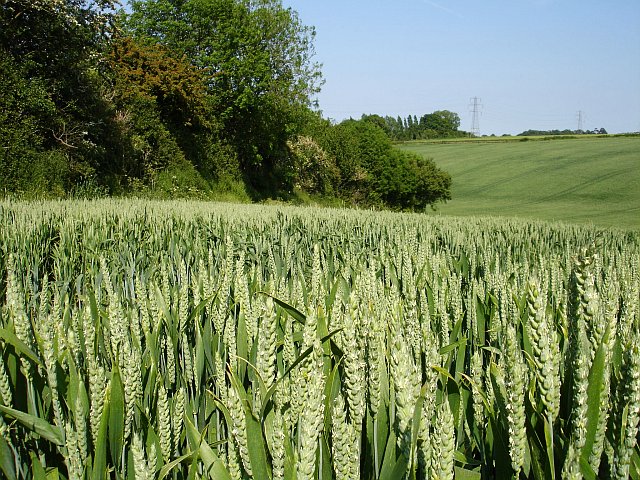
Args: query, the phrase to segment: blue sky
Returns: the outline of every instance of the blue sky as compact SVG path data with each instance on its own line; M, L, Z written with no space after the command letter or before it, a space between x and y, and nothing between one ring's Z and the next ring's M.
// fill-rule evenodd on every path
M478 96L482 101L479 129L481 134L519 133L527 129L575 129L578 125L578 111L582 112L584 129L605 127L610 133L640 131L640 0L595 1L591 0L484 0L283 0L283 4L296 10L304 24L316 26L316 60L322 63L325 83L318 99L324 116L338 121L348 117L359 118L363 112L397 116L418 115L444 109L460 114L462 129L471 130L470 98Z

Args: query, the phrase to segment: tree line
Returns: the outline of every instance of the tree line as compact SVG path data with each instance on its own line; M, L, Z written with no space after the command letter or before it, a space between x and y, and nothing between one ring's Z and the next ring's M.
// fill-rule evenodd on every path
M552 130L535 130L529 129L517 135L519 136L542 136L575 135L602 134L606 136L607 132L604 128L596 128L592 130L572 130L568 129L560 130L556 129Z
M417 140L439 138L452 138L469 136L468 132L459 130L460 122L460 118L457 113L446 110L439 110L429 114L425 114L418 118L416 115L409 115L404 118L400 116L394 117L390 116L370 115L364 115L363 119L373 123L377 125L384 130L388 137L394 141L402 141Z
M321 69L314 59L314 28L302 24L296 12L283 6L280 0L132 0L130 13L118 9L117 0L5 0L0 7L0 172L2 194L17 194L25 196L146 195L163 198L186 197L216 198L224 194L236 199L295 198L299 193L339 199L354 205L416 210L450 197L450 177L429 160L393 149L391 142L411 131L411 136L445 127L433 121L379 122L371 117L334 124L322 118L314 101L322 83ZM455 123L455 117L439 119Z

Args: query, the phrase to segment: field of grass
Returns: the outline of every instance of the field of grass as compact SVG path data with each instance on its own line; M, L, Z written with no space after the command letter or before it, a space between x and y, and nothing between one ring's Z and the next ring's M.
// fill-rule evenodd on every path
M498 215L594 224L607 227L640 228L640 137L594 137L554 140L507 141L499 138L483 141L465 141L446 143L424 142L405 143L398 147L434 159L439 167L449 172L453 180L452 192L453 200L438 208L439 213L447 215Z
M157 202L111 199L94 201L0 202L0 477L9 480L253 480L516 480L581 479L640 480L640 234L587 226L486 218L431 217L420 214L197 202Z

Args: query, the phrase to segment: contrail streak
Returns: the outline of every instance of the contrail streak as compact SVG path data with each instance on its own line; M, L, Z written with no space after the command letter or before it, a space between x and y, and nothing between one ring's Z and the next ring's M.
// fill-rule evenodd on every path
M422 0L424 3L450 14L456 16L460 18L464 18L459 13L444 6L438 3L434 2L430 0Z

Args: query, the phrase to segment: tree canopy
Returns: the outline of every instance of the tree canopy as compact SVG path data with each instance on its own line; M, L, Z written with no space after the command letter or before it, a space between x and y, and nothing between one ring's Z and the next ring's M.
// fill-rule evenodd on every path
M299 129L299 110L309 106L318 91L321 77L319 67L312 59L314 30L303 25L294 11L283 7L279 0L195 0L180 2L165 0L137 0L132 2L132 14L126 24L132 35L144 41L158 43L184 55L194 64L208 72L207 84L211 114L221 121L228 139L236 148L249 181L256 186L266 177L273 182L273 173L285 151L288 134Z
M607 133L606 129L602 128L597 128L591 131L589 130L572 130L568 129L560 130L556 129L552 130L539 130L529 129L517 135L519 136L555 136L574 135L597 134L606 135Z
M421 139L440 138L461 137L470 135L468 133L459 130L460 124L460 118L457 113L446 110L440 110L429 114L425 114L420 117L410 115L405 118L388 116L383 117L377 114L363 115L362 119L374 124L383 129L390 139L396 141L417 140Z
M332 156L336 159L336 164L341 174L339 188L345 198L358 205L367 206L377 206L400 210L423 210L428 206L450 198L451 177L436 166L433 160L393 148L391 141L382 128L366 118L358 121L348 120L334 126L326 126L323 132L318 136L320 145Z
M8 180L5 188L10 191L21 190L27 186L36 190L64 190L93 173L101 153L103 100L96 79L100 65L101 53L114 33L115 14L113 0L4 0L0 6L0 56L3 66L0 80L4 87L0 93L0 109L3 113L0 124L0 141L4 150L0 170ZM50 171L57 171L55 185L51 184Z
M217 191L229 191L243 199L294 198L297 192L339 198L350 204L416 210L449 197L449 178L428 161L393 150L389 139L424 135L425 129L447 136L457 129L460 119L450 112L437 112L419 119L411 117L394 126L395 119L373 116L336 125L322 119L315 106L322 81L320 65L314 60L314 28L303 24L294 10L283 7L281 0L132 0L130 13L116 10L117 0L4 0L0 5L0 166L3 192L33 195L138 194L166 197L199 196L205 198Z

